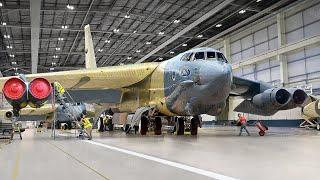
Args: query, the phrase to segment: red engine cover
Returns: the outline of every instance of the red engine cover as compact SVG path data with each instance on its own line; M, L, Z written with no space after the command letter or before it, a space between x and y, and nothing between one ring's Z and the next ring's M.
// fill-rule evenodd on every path
M46 79L42 78L37 78L33 80L32 80L29 85L29 92L32 96L32 97L40 100L45 99L47 99L50 95L52 90L51 85Z
M20 100L18 99L22 98L26 91L26 85L21 79L17 78L14 77L6 81L3 88L3 93L5 97L11 100Z

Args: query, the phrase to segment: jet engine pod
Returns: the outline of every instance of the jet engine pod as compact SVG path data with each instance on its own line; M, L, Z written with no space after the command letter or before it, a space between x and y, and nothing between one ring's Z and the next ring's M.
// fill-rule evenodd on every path
M268 89L263 92L264 93L257 94L257 95L253 97L253 101L252 101L254 105L259 107L261 108L274 107L278 108L285 105L289 102L291 94L285 89L273 88L272 89Z
M50 85L49 81L43 78L36 78L32 80L29 85L28 97L29 103L30 106L36 108L43 106L43 104L47 101L51 94L52 90L51 83Z
M6 99L13 107L17 109L21 109L27 106L27 86L25 82L19 78L15 77L13 77L6 81L4 85L2 90L4 95Z
M292 94L293 102L298 106L302 106L305 102L308 97L308 96L305 91L304 91L301 89L294 89L292 90L293 92L293 96Z

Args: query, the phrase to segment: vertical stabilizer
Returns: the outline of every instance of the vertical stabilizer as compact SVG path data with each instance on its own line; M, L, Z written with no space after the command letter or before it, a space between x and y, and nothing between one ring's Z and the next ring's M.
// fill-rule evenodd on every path
M97 68L95 56L93 44L90 28L89 24L84 27L85 39L85 65L86 69L93 69Z

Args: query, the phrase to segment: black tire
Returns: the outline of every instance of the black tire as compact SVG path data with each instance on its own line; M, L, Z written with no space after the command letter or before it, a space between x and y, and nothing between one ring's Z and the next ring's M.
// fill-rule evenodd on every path
M103 118L99 118L98 129L99 132L104 132L104 128L105 130L104 125Z
M154 131L155 135L161 135L162 133L161 129L162 127L162 122L160 117L155 117Z
M67 129L70 130L72 129L72 124L70 120L68 123L67 121Z
M148 118L146 116L142 116L141 118L141 122L140 133L142 135L146 135L146 134L148 130Z
M180 117L179 119L178 117L177 128L177 135L184 135L185 128L184 119L185 118Z
M191 135L197 135L198 131L199 121L198 117L193 117L191 120L190 131Z
M108 131L113 131L113 124L112 119L108 120L107 123Z

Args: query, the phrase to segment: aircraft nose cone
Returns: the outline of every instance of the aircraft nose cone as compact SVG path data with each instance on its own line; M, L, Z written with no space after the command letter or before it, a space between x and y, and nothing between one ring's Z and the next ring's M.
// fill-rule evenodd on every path
M200 71L202 78L201 76L202 84L214 84L216 85L220 83L226 83L229 81L231 73L231 71L227 65L220 64L216 63L218 64L214 64L211 66L206 66L202 67L201 72Z

